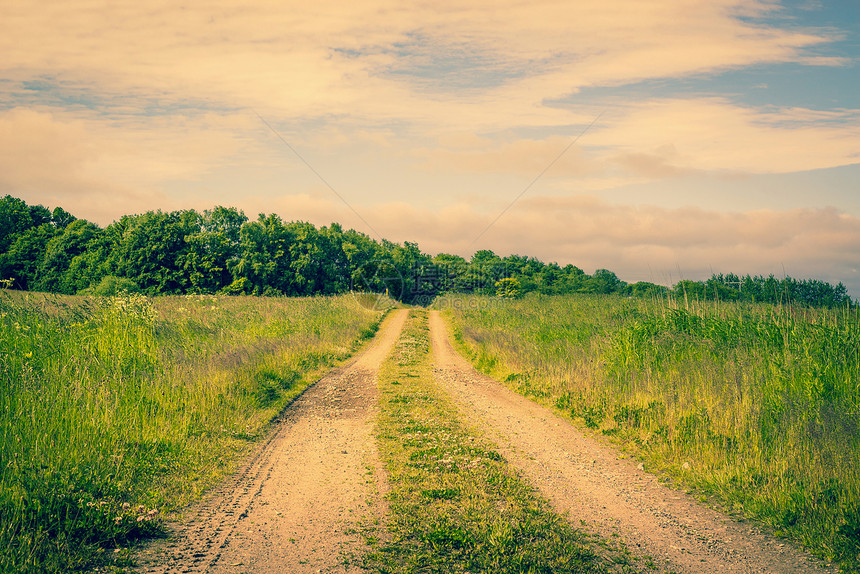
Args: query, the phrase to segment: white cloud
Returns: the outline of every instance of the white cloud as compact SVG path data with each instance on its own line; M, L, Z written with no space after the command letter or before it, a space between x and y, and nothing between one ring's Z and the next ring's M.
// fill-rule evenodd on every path
M671 149L670 165L681 170L763 173L774 173L811 170L855 163L860 155L860 118L857 111L824 112L805 109L750 108L734 104L724 98L709 97L692 99L665 99L631 104L604 129L596 130L589 138L589 144L606 146L625 154L653 153L648 150Z
M332 114L379 118L426 118L445 125L457 125L474 113L479 121L501 124L512 118L504 112L513 111L538 121L551 117L540 107L540 101L570 93L583 86L618 85L646 78L673 77L764 62L791 61L805 56L803 49L828 41L825 36L756 26L735 17L738 10L760 13L773 7L765 2L670 0L654 4L636 0L563 2L424 3L362 2L266 3L204 2L115 2L97 6L72 0L33 4L14 0L5 4L0 22L0 48L12 79L48 78L97 87L119 99L158 95L169 101L189 99L221 105L264 107L289 116ZM442 58L455 45L490 68L500 66L517 76L500 87L432 97L423 92L412 62L401 50L420 36L431 57ZM384 74L394 67L400 75Z
M246 128L251 119L204 116L197 118L154 118L133 127L126 121L117 126L91 114L69 113L63 110L39 111L16 108L0 113L0 192L26 198L29 202L60 206L98 221L111 220L124 214L155 209L171 209L182 203L165 195L161 187L166 181L202 179L210 171L241 154L252 145L238 140L235 133L237 123Z

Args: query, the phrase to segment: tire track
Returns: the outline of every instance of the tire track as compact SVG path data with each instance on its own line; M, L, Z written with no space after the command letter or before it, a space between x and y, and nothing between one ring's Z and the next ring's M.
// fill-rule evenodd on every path
M156 543L140 557L140 571L147 574L325 572L351 572L350 555L357 556L364 548L363 540L354 532L368 514L380 513L384 507L379 490L384 488L384 477L377 459L372 427L378 407L377 370L397 340L406 318L406 311L396 311L387 318L372 345L357 358L314 384L281 415L269 437L241 469L189 513L189 518L174 528L169 540Z

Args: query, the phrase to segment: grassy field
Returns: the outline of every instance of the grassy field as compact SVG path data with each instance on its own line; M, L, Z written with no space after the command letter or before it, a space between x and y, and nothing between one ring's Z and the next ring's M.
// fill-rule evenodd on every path
M765 305L686 302L585 295L508 300L473 297L452 297L436 300L455 324L455 337L478 368L506 382L523 394L552 405L595 431L612 437L651 467L662 469L731 511L761 519L778 535L797 539L821 557L841 563L845 571L858 571L860 546L860 310L820 310Z
M128 563L128 548L136 539L159 534L161 517L176 512L227 473L266 430L272 418L318 376L349 355L375 332L383 314L351 296L306 299L192 296L146 298L136 295L112 298L63 297L0 291L0 572L65 572L101 564L117 569Z
M548 504L507 464L481 432L462 421L450 399L436 383L432 375L427 311L413 310L393 353L380 370L381 410L378 434L381 454L389 474L390 528L365 560L365 567L375 572L390 573L432 572L513 573L536 572L569 572L586 573L626 571L626 563L632 559L621 549L597 548L598 544L588 533L576 529L550 509Z

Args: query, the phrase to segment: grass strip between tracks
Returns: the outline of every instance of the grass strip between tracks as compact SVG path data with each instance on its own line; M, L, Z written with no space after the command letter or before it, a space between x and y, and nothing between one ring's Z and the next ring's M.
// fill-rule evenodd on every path
M427 311L412 310L401 337L380 371L381 409L378 436L381 455L387 467L390 483L388 532L366 557L364 566L375 572L602 572L622 570L629 557L622 551L614 551L612 560L605 558L606 552L595 553L598 543L591 535L575 528L551 509L475 429L462 422L452 402L433 381Z

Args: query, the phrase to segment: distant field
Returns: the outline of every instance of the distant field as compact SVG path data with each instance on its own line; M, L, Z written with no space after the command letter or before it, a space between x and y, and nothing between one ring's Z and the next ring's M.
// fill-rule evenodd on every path
M352 297L274 298L200 296L84 298L1 291L0 296L0 572L63 572L107 562L121 567L129 554L124 550L132 540L157 533L161 517L183 507L230 470L276 414L320 374L351 354L360 342L373 336L383 315Z
M797 539L821 556L841 562L846 569L857 569L860 549L860 311L856 309L826 310L757 304L673 302L592 295L551 297L531 296L516 300L462 296L439 299L436 304L453 320L456 339L478 368L506 382L523 394L553 405L600 434L608 435L645 461L647 467L664 469L693 487L704 496L714 496L729 510L760 518L780 535Z

